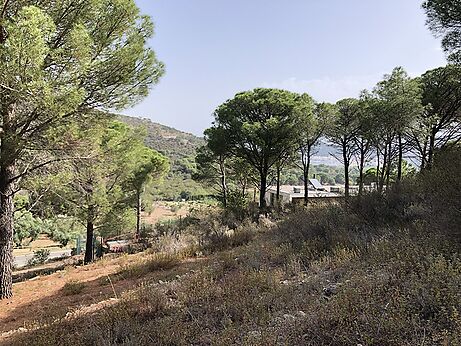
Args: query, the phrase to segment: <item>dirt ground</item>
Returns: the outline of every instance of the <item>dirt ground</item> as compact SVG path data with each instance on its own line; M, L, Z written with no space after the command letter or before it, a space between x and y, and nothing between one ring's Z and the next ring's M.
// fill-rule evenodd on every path
M200 261L187 260L171 270L155 272L139 279L110 280L123 266L139 259L140 254L131 255L122 255L116 258L108 257L92 265L79 267L69 266L65 269L49 275L14 284L13 288L14 296L12 300L0 301L0 343L5 342L6 338L14 331L33 328L37 323L50 322L64 317L70 313L74 313L121 296L125 292L132 290L143 282L151 280L163 280L186 273L192 269L202 265ZM159 221L172 219L187 215L189 209L187 204L159 202L154 205L151 213L143 213L143 222L154 224ZM74 295L66 295L62 288L70 281L84 282L84 288L81 293ZM33 244L34 249L53 246L53 242L42 237Z
M143 253L132 255L124 255L114 258L106 258L92 265L76 267L69 267L64 270L47 276L39 277L13 285L14 296L12 300L0 301L0 344L5 342L12 332L20 330L33 328L37 323L49 323L86 309L94 307L98 310L98 303L106 303L118 298L126 292L136 288L143 282L150 281L167 280L186 273L203 265L202 260L185 260L178 266L169 270L153 272L139 279L131 279L116 280L114 276L122 266L136 261ZM63 290L64 285L71 281L84 282L84 288L81 293L73 295L66 295Z
M113 280L107 279L116 274L122 266L135 261L144 254L122 255L116 258L106 258L92 265L76 267L70 266L53 274L14 284L13 289L14 295L12 300L0 301L0 342L4 341L10 332L23 328L30 329L38 322L54 321L78 310L118 297L122 294L137 287L140 283L149 280L160 280L186 272L200 264L193 261L186 261L179 266L168 271L160 271L139 279ZM163 220L170 220L182 216L186 216L189 210L188 205L184 203L164 202L155 202L153 210L149 213L143 213L142 217L144 222L154 224ZM56 245L42 235L38 240L32 243L30 248L15 250L15 255L41 248L50 248ZM63 289L64 285L71 281L83 282L85 286L81 293L69 296L64 294Z
M155 224L160 221L169 220L174 219L179 217L183 217L187 215L189 211L189 207L186 203L174 202L157 202L153 204L153 210L149 212L143 212L141 216L142 217L142 221L148 224Z

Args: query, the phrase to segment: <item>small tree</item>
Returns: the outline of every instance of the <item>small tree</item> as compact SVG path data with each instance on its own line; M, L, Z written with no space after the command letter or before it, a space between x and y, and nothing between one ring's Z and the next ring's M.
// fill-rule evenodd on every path
M359 102L358 127L354 140L356 149L355 152L355 157L358 164L359 174L358 181L359 189L358 194L360 197L363 193L364 181L364 172L367 161L369 161L372 155L373 127L373 114L369 103L370 95L365 91L361 93Z
M205 130L205 136L206 144L198 149L195 161L197 166L193 178L198 181L206 182L210 183L218 192L225 208L227 206L228 196L227 176L229 168L228 163L231 157L231 154L229 146L229 140L226 138L227 132L218 127L213 127Z
M330 118L333 113L333 106L327 103L315 104L312 98L306 94L302 94L299 100L299 111L302 117L302 121L300 127L300 131L298 139L298 149L300 156L300 167L303 171L304 193L304 204L307 205L308 201L309 174L312 156L315 154L315 147L319 144L322 137L325 133L330 122Z
M141 198L145 188L151 181L158 179L165 175L169 169L168 159L157 152L140 144L138 148L134 148L133 153L136 157L136 161L134 164L133 170L128 179L128 182L135 192L136 216L136 232L138 239L140 235L140 220L142 203Z
M390 75L385 75L383 81L379 82L374 91L375 94L381 102L379 104L381 108L378 121L385 134L384 149L384 153L386 157L386 171L387 181L389 181L390 169L395 153L397 157L397 181L400 181L402 177L402 165L404 152L407 150L404 140L412 124L415 120L423 111L423 107L421 101L421 91L419 81L415 79L411 79L402 67L396 67Z
M138 160L139 149L142 145L142 139L137 131L118 121L111 121L107 126L105 121L97 127L93 127L81 133L81 141L86 141L86 146L80 149L85 151L89 157L73 161L69 167L69 180L58 193L60 200L67 204L66 210L79 219L86 228L86 242L85 263L93 262L93 241L96 231L105 236L120 232L129 227L134 219L131 215L132 209L130 194L134 186L134 176L139 165Z

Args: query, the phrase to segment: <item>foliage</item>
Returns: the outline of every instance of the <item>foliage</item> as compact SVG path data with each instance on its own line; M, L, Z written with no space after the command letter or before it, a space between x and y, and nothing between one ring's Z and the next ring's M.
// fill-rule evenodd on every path
M123 274L134 278L154 275L157 270L166 271L161 282L156 279L123 296L119 302L94 315L84 315L75 320L60 319L56 324L47 324L12 339L12 345L47 344L61 343L83 345L103 342L165 345L210 343L231 345L236 344L267 345L277 344L336 345L362 344L373 345L408 345L430 341L434 344L459 344L461 330L459 289L461 274L461 263L458 256L459 244L414 216L408 219L385 209L392 209L391 198L384 204L379 194L361 196L367 199L362 206L373 206L386 217L379 219L367 216L361 208L338 205L308 208L290 215L272 229L242 222L233 234L221 224L219 214L197 221L202 227L206 221L211 228L213 219L217 226L205 246L210 250L207 258L202 259L198 270L190 270L190 262L181 267L173 255L159 254L151 259L148 253L138 261L121 267ZM76 340L66 341L69 332L81 336ZM187 274L176 276L184 268Z
M39 235L43 232L43 224L42 220L33 216L31 212L25 211L16 211L14 215L15 221L14 242L17 247L22 247L23 245L27 245L31 242L37 239ZM25 243L26 239L28 241Z
M302 178L304 185L304 204L307 205L308 199L308 183L311 166L311 160L316 151L317 146L320 144L321 139L329 125L329 120L334 111L333 107L330 104L324 103L315 104L312 98L307 94L301 94L298 111L300 112L303 121L300 126L300 130L297 147L300 157L298 165L302 170Z
M131 188L134 194L136 213L136 235L140 235L142 201L142 197L146 194L146 187L153 182L158 181L169 169L169 164L167 158L155 151L147 147L140 145L130 154L136 156L136 161L131 169L130 174L125 183Z
M0 109L2 129L0 136L2 147L0 154L0 193L8 198L1 198L0 215L0 299L12 297L11 269L13 260L11 244L13 239L14 221L14 195L17 191L17 184L24 176L53 162L69 160L75 156L73 150L78 144L79 127L89 126L99 115L92 110L122 109L134 105L146 96L150 88L158 82L164 71L164 67L147 44L154 31L154 26L149 17L142 15L133 0L45 1L25 1L2 1L0 24Z
M40 249L35 251L33 256L28 262L28 266L40 265L45 263L48 259L50 255L50 250L46 249Z
M140 194L145 186L150 184L152 181L159 180L169 169L168 159L150 148L139 145L136 152L132 152L129 154L135 155L136 159L135 166L130 173L132 175L128 178L128 182L136 192L137 190Z
M424 198L423 209L419 212L426 215L427 220L433 228L443 232L447 232L457 240L461 239L461 232L459 226L461 222L461 179L459 173L461 170L461 147L458 145L451 145L436 152L433 167L430 171L425 171L419 174L418 185L420 195Z
M164 181L157 182L150 190L151 194L154 199L173 201L182 199L185 195L189 199L203 198L204 196L211 195L212 191L191 179L195 171L195 161L196 149L204 144L204 140L191 134L182 132L172 128L149 121L151 120L124 116L117 116L124 122L132 126L145 128L146 132L145 144L168 158L171 166L170 170Z
M437 36L442 36L442 44L444 51L448 54L451 61L458 62L460 61L461 41L461 31L460 27L461 19L461 7L459 3L455 1L445 0L425 0L422 7L424 8L428 17L427 23L431 31Z
M156 253L144 257L141 262L134 263L130 263L122 264L120 270L117 275L119 275L125 279L138 278L144 276L149 273L154 271L171 269L176 266L180 263L180 258L178 255L174 255L162 253Z
M281 89L260 89L240 93L217 108L214 114L215 120L214 127L208 131L219 133L221 138L225 138L227 151L236 157L244 160L257 171L259 176L260 204L261 208L265 208L265 192L267 187L269 171L279 160L284 154L295 146L301 121L297 107L298 95Z
M419 80L410 78L403 68L397 66L390 75L385 75L383 80L379 82L373 91L374 99L371 108L374 112L374 134L373 143L377 151L378 156L378 164L381 164L379 184L380 191L384 185L389 185L391 167L394 165L397 167L397 181L400 181L402 177L402 165L404 153L408 150L405 144L405 135L417 117L423 112L422 97L421 89Z
M422 91L422 101L425 111L421 113L410 132L410 140L416 154L421 161L421 168L429 167L433 164L434 151L448 145L451 141L456 140L461 132L461 121L460 117L461 101L461 68L456 65L447 65L447 66L428 71L421 77Z
M338 147L339 155L335 156L344 166L345 197L349 198L349 185L350 181L349 177L349 173L351 162L357 152L356 143L356 139L358 135L360 127L360 117L359 115L361 111L360 102L355 99L345 99L337 102L336 105L336 112L334 112L331 123L327 130L327 135L330 141Z

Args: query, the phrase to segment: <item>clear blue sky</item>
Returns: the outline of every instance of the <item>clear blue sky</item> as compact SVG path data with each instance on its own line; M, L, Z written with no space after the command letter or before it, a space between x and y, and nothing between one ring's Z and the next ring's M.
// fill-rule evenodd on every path
M278 87L300 92L309 92L316 100L333 102L345 97L356 97L361 89L373 87L383 74L388 73L396 66L403 66L411 75L415 76L446 63L439 41L433 37L425 26L425 16L420 6L422 0L205 0L135 0L143 13L151 15L156 25L156 34L150 43L160 59L166 64L166 74L143 103L123 113L150 118L157 122L200 135L211 123L213 110L220 104L240 91L261 87Z

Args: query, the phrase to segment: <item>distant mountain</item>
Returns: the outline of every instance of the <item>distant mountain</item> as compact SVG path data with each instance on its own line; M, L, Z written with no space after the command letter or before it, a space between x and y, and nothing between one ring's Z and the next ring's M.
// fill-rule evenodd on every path
M146 145L158 151L173 160L195 156L195 149L204 144L204 139L189 133L183 132L173 128L153 122L149 119L125 116L121 115L120 117L121 121L133 126L146 128L147 132Z

